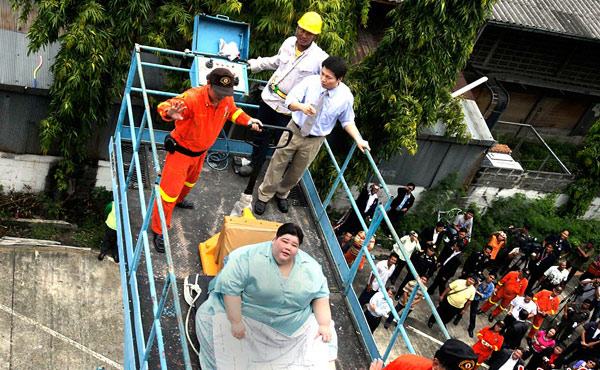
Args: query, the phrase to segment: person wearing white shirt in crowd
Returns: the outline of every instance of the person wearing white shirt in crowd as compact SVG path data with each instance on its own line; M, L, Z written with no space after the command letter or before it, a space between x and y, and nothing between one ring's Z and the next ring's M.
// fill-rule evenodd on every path
M392 285L394 285L400 273L407 264L405 256L402 252L403 250L406 255L406 258L410 259L413 253L422 249L419 242L418 235L413 229L408 234L400 238L400 245L394 244L393 247L394 252L398 254L399 258L395 269L390 277L390 281Z
M396 263L398 260L398 255L393 251L389 256L387 260L380 261L376 265L376 269L379 275L384 286L390 276L396 268ZM379 289L379 284L373 272L371 272L368 281L367 285L361 294L359 298L359 303L363 305L369 302L372 297Z
M506 325L508 326L518 318L521 310L526 310L528 313L527 321L533 318L537 312L537 306L533 300L531 293L525 293L524 296L517 296L511 301L509 306L507 310L507 315L504 320Z
M344 129L354 140L358 148L363 152L370 149L368 142L363 139L354 121L355 116L353 108L354 98L349 88L342 81L348 69L347 64L343 58L331 56L323 61L320 75L307 77L294 87L287 95L285 104L292 112L292 119L287 126L293 134L291 140L287 146L276 150L271 160L263 181L258 190L258 199L254 206L254 213L261 216L265 211L267 202L275 196L279 210L285 214L288 210L288 197L291 190L299 181L318 153L325 138L333 129L338 119ZM290 133L285 131L277 146L284 146ZM293 156L292 162L288 164Z
M517 348L512 351L508 349L501 349L493 358L490 362L489 370L517 370L524 365L524 361L522 360L523 352L523 348Z
M569 272L566 267L568 266L565 260L561 260L557 266L552 266L545 271L543 276L539 279L536 285L541 287L541 289L553 290L556 286L564 286L564 283L567 281Z
M366 320L372 333L374 332L379 325L383 316L388 316L391 311L391 309L386 300L383 292L379 291L373 295L373 296L370 300L366 310L364 312ZM391 300L394 294L395 290L393 286L389 286L386 293Z
M474 211L469 209L465 214L458 214L448 229L451 233L455 235L459 232L461 228L465 228L467 231L467 235L470 241L473 227L473 223Z

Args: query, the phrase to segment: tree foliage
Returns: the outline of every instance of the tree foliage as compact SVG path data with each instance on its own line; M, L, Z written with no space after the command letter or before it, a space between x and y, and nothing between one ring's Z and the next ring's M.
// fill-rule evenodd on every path
M58 54L51 68L54 78L50 91L50 104L47 117L41 122L40 131L42 150L46 152L54 147L63 158L55 175L59 190L65 190L76 166L85 160L87 143L96 127L106 123L111 99L121 97L134 43L181 50L188 47L193 35L193 18L198 13L227 15L238 21L245 21L251 24L251 55L273 55L283 40L294 33L297 19L306 11L313 10L322 13L325 25L319 43L332 54L350 56L358 22L365 22L369 4L368 0L295 0L291 1L269 0L246 1L236 0L205 0L86 0L82 1L60 0L11 0L14 9L19 12L21 21L27 20L33 9L37 9L37 15L28 34L30 54L54 42L60 42Z
M417 135L423 129L441 121L446 123L446 135L467 139L459 99L451 99L451 91L454 87L458 71L464 68L471 52L478 32L490 11L494 1L448 0L406 0L388 14L393 24L387 30L376 50L365 58L349 75L347 80L355 95L356 121L361 132L371 145L373 155L377 162L388 160L398 153L404 150L413 155L417 149ZM369 172L367 161L354 159L346 177L353 183L363 182ZM331 180L332 168L319 161L310 169L319 172L317 178L326 179L320 184L323 189Z
M569 198L564 210L566 214L574 216L582 216L587 210L595 197L600 191L600 119L593 124L585 138L585 143L583 149L577 154L578 164L578 169L577 180L568 187L566 192Z

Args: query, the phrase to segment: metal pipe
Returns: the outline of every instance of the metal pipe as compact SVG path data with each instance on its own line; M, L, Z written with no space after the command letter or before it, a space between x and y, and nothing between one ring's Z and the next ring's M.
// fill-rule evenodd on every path
M454 98L461 95L479 85L487 81L489 77L484 76L473 82L459 89L450 95Z
M525 124L505 121L498 121L498 123L516 126L525 127L531 129L536 136L542 143L546 148L558 162L560 167L561 167L566 174L571 175L571 173L568 169L553 151L533 126L529 124Z

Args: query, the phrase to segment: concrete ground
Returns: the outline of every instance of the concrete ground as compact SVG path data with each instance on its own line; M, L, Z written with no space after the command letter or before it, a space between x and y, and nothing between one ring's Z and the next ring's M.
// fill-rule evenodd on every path
M53 369L95 369L103 365L105 369L123 369L123 307L118 266L108 256L103 262L97 261L97 250L82 250L57 247L32 247L0 248L0 274L3 278L0 287L0 370Z

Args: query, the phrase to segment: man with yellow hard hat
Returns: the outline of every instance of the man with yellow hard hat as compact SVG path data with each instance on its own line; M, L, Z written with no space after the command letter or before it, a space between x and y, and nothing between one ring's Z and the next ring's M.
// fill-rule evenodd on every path
M318 13L310 11L306 13L298 20L296 34L286 39L280 47L277 55L269 57L260 57L248 60L250 70L255 73L265 70L275 70L262 93L257 118L266 124L285 127L291 119L291 112L285 104L285 98L294 86L306 77L312 75L318 75L321 70L321 64L329 56L314 41L321 32L322 26L322 19ZM251 165L241 167L240 173L245 176L250 175L249 181L242 197L246 196L251 198L258 175L267 155L267 148L272 139L273 131L264 130L259 133L255 133L253 140L254 146L251 158ZM279 141L277 136L275 142Z

